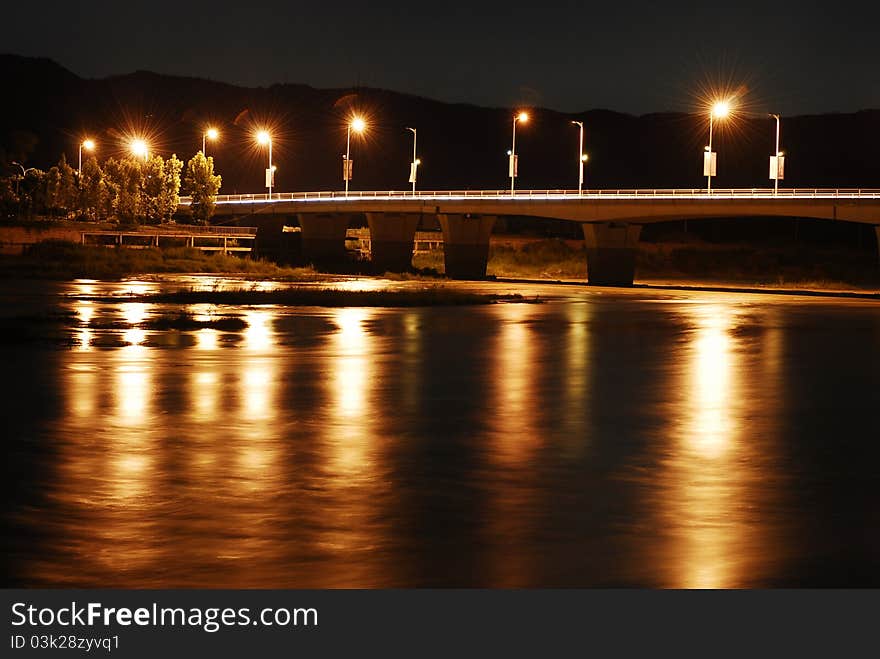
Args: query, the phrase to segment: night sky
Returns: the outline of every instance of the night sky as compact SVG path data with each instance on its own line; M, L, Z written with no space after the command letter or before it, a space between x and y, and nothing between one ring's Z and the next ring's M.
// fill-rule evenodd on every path
M203 77L252 87L286 81L321 87L373 86L449 101L495 106L526 104L570 112L601 108L633 113L694 109L701 89L722 82L747 92L749 106L756 111L806 114L880 107L879 3L665 2L619 0L600 4L585 1L471 2L456 6L443 3L331 0L323 2L216 2L191 4L158 1L150 2L5 2L0 27L0 52L51 58L82 77L101 77L140 70Z

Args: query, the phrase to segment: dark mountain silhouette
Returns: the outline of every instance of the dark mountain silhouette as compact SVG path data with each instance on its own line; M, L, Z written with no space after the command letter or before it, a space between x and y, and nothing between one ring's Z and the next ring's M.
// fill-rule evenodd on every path
M13 160L28 132L36 136L36 146L26 156L28 166L49 167L64 153L74 163L80 138L91 135L99 143L99 159L122 154L127 133L145 133L156 152L186 159L201 147L202 128L211 123L221 131L221 139L207 148L223 178L223 192L262 192L266 152L253 141L253 130L263 125L273 128L273 160L278 167L276 190L285 191L340 189L346 118L353 110L367 115L370 127L364 139L353 139L352 154L355 161L353 189L406 190L413 141L407 126L417 127L419 155L423 162L418 183L420 189L498 189L507 187L507 151L510 147L512 110L448 103L380 89L318 89L292 83L264 88L244 88L210 80L162 75L144 71L101 79L82 79L51 60L0 54L5 101L0 107L0 157ZM532 107L530 122L517 128L517 151L520 156L519 189L572 188L577 184L577 129L570 120L584 120L586 129L585 149L590 155L586 176L588 188L703 188L701 151L707 139L707 117L683 113L660 113L634 116L601 109L569 114ZM857 113L783 117L782 146L787 155L785 187L880 187L880 110L864 110ZM715 187L769 187L767 159L773 148L774 122L766 116L751 116L718 127L715 142L719 162Z

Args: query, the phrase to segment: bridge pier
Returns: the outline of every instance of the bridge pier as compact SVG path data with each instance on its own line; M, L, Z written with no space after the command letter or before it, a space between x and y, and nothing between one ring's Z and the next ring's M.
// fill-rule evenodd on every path
M496 219L495 215L437 214L444 240L444 256L446 277L457 279L485 279L488 259L490 235Z
M370 231L371 261L376 271L381 272L403 272L411 269L414 246L414 236L421 215L412 213L375 213L367 212L366 216Z
M346 259L345 241L346 233L352 214L348 213L302 213L297 215L301 230L301 241L303 258L308 263L319 265L331 266L344 263Z
M635 260L641 225L624 223L604 222L604 223L582 224L587 254L587 265L588 281L589 285L610 286L632 286L635 272Z

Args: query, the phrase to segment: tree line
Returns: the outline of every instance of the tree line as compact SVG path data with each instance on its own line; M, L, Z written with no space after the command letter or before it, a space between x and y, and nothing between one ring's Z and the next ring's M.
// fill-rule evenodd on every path
M0 212L5 219L61 218L88 221L113 221L124 224L157 224L170 222L177 212L180 194L191 196L193 201L186 216L196 223L208 223L214 211L215 200L221 185L221 176L213 172L213 159L199 152L185 164L174 155L167 159L157 155L145 159L133 157L110 158L101 163L93 156L83 162L81 172L70 166L63 155L58 163L47 170L18 167L23 170L0 178Z

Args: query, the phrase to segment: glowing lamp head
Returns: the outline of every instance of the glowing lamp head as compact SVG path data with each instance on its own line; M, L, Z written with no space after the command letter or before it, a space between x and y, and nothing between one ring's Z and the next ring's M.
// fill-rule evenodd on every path
M82 143L82 148L88 151L93 151L95 148L95 142L91 139L85 139Z
M581 161L583 162L587 162L588 158L589 158L587 154L582 154L581 157Z
M140 157L146 158L148 153L148 147L146 142L142 139L133 139L130 143L130 149L133 155Z
M421 165L421 161L422 162L420 159L416 159L415 162L416 166Z
M730 112L730 106L729 102L725 101L719 101L714 104L711 111L712 115L716 118L724 118L728 116Z
M262 145L266 145L271 143L271 137L268 131L262 130L257 133L256 138L258 143Z
M215 128L211 127L206 130L205 135L209 140L216 140L219 136L219 131Z
M529 119L529 115L525 112L524 111L515 116L515 121L522 123L526 123Z
M359 117L355 117L351 120L350 125L351 129L357 133L361 133L366 129L366 124L363 118Z

